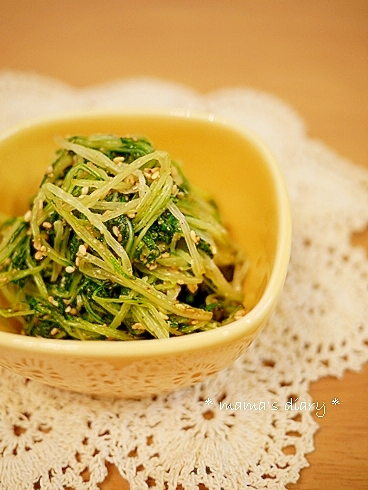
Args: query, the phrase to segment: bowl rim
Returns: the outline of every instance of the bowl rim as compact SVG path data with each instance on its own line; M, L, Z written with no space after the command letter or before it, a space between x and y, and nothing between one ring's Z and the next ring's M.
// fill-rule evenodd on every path
M207 111L189 110L174 108L168 109L136 108L132 107L117 110L105 109L86 109L54 115L41 116L24 120L0 131L0 143L10 137L24 130L31 128L70 120L91 119L98 117L118 117L139 116L192 119L222 126L238 134L254 145L262 156L273 180L278 208L278 238L274 263L266 288L257 304L243 317L231 323L212 330L166 339L153 339L111 342L104 340L87 341L38 338L0 330L0 348L16 349L54 355L101 358L141 358L191 352L211 348L236 341L258 330L255 326L267 319L283 288L290 260L292 231L291 213L288 193L282 171L274 154L265 142L249 128L224 117Z

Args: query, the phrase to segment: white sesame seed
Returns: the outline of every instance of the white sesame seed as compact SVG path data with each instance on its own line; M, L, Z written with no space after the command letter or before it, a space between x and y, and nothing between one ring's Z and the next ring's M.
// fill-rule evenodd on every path
M36 255L34 256L36 260L42 260L44 257L44 253L40 251L38 251L34 254Z
M24 218L24 219L26 222L30 222L32 213L31 214L31 210L29 210L25 213Z
M49 302L55 306L58 306L58 302L55 300L53 296L49 296L48 299Z
M83 244L82 243L79 247L78 251L80 255L84 256L85 254L86 256L87 251L86 246Z
M118 226L114 225L116 226L113 226L112 230L114 235L118 237L119 235L119 230Z
M196 293L196 292L198 289L198 285L196 284L189 284L188 283L187 288L192 294Z
M41 242L39 237L38 237L33 240L33 245L36 250L40 250L41 246Z
M131 173L125 180L129 185L133 186L135 183L135 179L133 175Z
M59 331L59 329L55 327L51 330L50 334L52 335L56 335Z
M196 234L194 230L191 230L190 232L190 236L193 242L196 244L198 243L200 239Z
M42 223L43 228L47 229L51 229L53 226L50 222L46 221Z
M133 324L132 327L133 329L140 330L145 330L145 327L139 322L137 322Z
M146 266L146 268L150 270L154 270L158 267L157 263L147 263Z
M75 271L75 267L71 266L67 266L65 269L65 272L70 273L76 272Z
M157 169L152 173L151 179L152 177L152 180L156 180L159 176L160 175L160 171L161 170Z
M82 186L81 193L83 195L87 195L89 191L89 187L88 186L84 186L83 188Z
M234 320L237 320L241 318L246 315L245 309L242 309L238 311L234 314Z
M168 320L169 319L168 315L167 315L164 313L160 311L158 311L159 316L165 320Z

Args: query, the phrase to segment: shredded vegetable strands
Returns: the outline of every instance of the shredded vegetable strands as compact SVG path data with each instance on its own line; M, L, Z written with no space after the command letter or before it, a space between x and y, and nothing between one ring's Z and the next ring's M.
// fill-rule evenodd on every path
M119 167L106 156L102 152L73 143L71 143L66 140L57 137L56 141L60 147L71 151L89 161L90 161L98 166L111 171L115 174L119 172Z
M2 263L7 259L12 256L12 255L19 245L24 239L26 231L24 227L22 222L16 221L9 226L9 230L5 230L6 233L1 243L0 252L0 263Z
M132 316L136 322L133 326L133 328L144 328L154 336L154 337L163 339L169 337L169 333L167 325L163 319L155 309L151 307L145 308L138 307L132 306Z
M84 198L86 206L90 206L98 200L105 197L109 191L113 189L136 170L138 169L148 162L155 158L159 158L162 152L155 152L144 157L139 158L129 166L123 168L115 177L111 179L104 185L98 188L92 193L87 197Z
M240 257L238 259L237 265L235 266L234 271L233 278L231 282L233 289L240 295L242 295L242 286L245 278L249 270L250 266L250 261L246 258L245 258L243 253L239 253Z
M104 206L102 202L98 207L98 202L92 207L95 209L106 210L101 217L101 222L105 222L123 215L125 215L136 209L137 205L138 205L139 199L134 199L126 203L121 204L111 203L104 203L108 206Z
M165 209L170 198L172 185L171 178L169 177L163 188L156 191L157 195L156 202L151 204L153 205L148 208L145 214L134 228L134 224L137 222L133 222L133 227L136 232L140 230L140 233L134 242L133 247L131 254L133 254L141 241L146 234L148 230L161 214L163 209ZM143 225L145 227L142 229Z
M212 316L209 312L186 305L170 299L168 296L153 288L145 281L137 277L130 278L126 276L117 274L105 268L105 264L101 260L96 257L89 255L80 263L80 269L84 274L96 279L109 280L117 283L136 292L161 309L188 318L206 320L210 320ZM93 264L98 267L92 267Z
M234 289L232 285L226 280L220 270L212 260L208 258L208 256L202 253L201 254L205 269L206 276L212 281L217 291L221 291L224 296L239 302L242 300L242 295Z
M192 232L184 216L179 209L174 203L170 203L168 208L172 213L178 220L182 229L187 246L190 254L192 258L192 265L194 274L198 277L202 275L205 271L204 265L202 260L195 245Z
M19 318L21 332L28 335L63 339L124 341L155 338L160 339L216 328L233 320L242 311L243 281L249 266L242 251L233 243L220 219L217 207L208 196L191 186L178 163L172 161L168 152L155 150L146 138L97 134L56 139L59 147L54 164L47 169L39 190L24 217L4 219L0 229L0 289L10 308L0 308L0 316Z
M101 220L98 216L90 211L81 201L67 193L53 184L47 183L45 186L45 192L52 200L54 196L59 197L61 202L71 205L72 209L76 209L86 217L90 224L96 228L104 237L108 246L114 251L121 260L124 271L130 275L132 272L132 266L125 250L113 237Z

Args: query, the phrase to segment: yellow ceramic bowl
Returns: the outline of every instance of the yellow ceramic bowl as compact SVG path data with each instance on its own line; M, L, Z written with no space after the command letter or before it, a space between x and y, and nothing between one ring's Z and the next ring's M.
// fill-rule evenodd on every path
M275 158L263 143L243 128L236 127L211 115L198 115L174 112L170 113L133 112L129 113L75 115L57 119L28 123L0 135L0 211L9 214L22 215L27 208L27 202L37 189L55 148L54 135L90 134L96 132L123 135L135 133L146 135L157 149L168 150L173 158L183 162L185 171L194 184L210 191L215 197L234 238L244 249L250 260L251 268L245 283L245 305L249 312L241 319L229 325L210 331L192 334L178 338L145 340L125 342L59 340L27 337L15 333L4 319L0 324L0 365L24 376L55 386L84 393L122 397L141 397L185 387L204 379L229 365L245 351L260 331L274 308L284 284L289 261L291 238L291 222L288 198L283 179Z

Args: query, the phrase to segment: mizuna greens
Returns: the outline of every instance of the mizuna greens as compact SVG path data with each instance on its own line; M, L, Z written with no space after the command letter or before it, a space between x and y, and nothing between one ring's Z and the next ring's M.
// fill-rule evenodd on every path
M2 317L16 317L21 325L21 333L45 338L127 340L154 338L161 339L216 328L244 314L242 286L247 264L242 252L232 241L222 223L215 203L204 193L194 188L187 180L180 165L171 159L167 152L157 151L145 137L123 137L96 134L88 137L76 136L57 140L59 147L53 164L48 169L26 215L5 220L0 229L0 289L9 306L0 310Z

